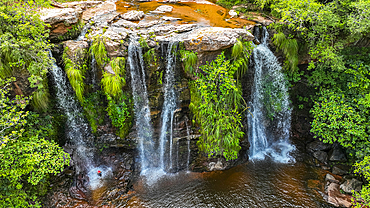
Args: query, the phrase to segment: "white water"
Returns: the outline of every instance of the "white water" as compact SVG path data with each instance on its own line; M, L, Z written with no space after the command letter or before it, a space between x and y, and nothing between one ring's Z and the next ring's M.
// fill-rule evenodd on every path
M74 146L75 152L79 158L79 162L76 166L77 170L75 171L78 173L84 169L90 170L93 165L93 151L91 151L92 145L90 141L92 138L88 124L84 120L81 116L82 114L80 107L75 99L75 95L63 70L54 62L51 70L52 78L56 86L57 90L56 96L58 101L58 106L64 113L67 119L66 124L67 127L66 132L66 136L69 142ZM51 51L50 56L52 57Z
M190 147L190 129L188 123L189 121L187 117L186 117L185 121L187 132L187 148L188 152L187 157L187 164L186 168L188 172L189 170L190 156L191 152Z
M146 83L145 70L143 58L142 49L137 41L132 40L128 48L128 63L130 68L132 92L134 100L135 123L138 129L137 136L139 140L139 148L141 164L141 174L144 175L151 172L148 170L152 167L157 167L156 160L155 161L156 156L154 151L152 137L153 131L151 123L149 103L147 90Z
M169 157L170 162L169 169L173 169L172 151L173 153L173 120L174 112L176 109L176 101L177 99L174 87L175 83L175 72L176 58L176 54L173 50L173 48L177 48L177 43L171 41L168 45L167 49L167 53L165 58L166 62L166 67L165 71L163 87L164 93L164 101L161 118L162 118L162 123L160 136L159 140L160 144L160 164L161 164L160 168L164 171L168 169L165 165L167 159L165 156L166 152L165 145L168 140L168 132L169 134L169 140L170 144Z
M287 83L281 67L277 59L267 45L268 35L267 29L263 28L261 44L256 47L252 54L252 60L254 64L254 84L253 84L251 100L248 104L251 108L250 111L253 115L248 115L248 128L249 140L251 145L250 150L250 159L263 159L267 156L270 157L277 162L285 163L294 161L295 160L288 154L296 148L289 143L289 134L291 123L291 113ZM271 97L278 101L275 103L271 104L274 113L273 120L266 115L266 102ZM276 91L269 93L265 88L266 84ZM272 125L275 124L273 133L270 125Z

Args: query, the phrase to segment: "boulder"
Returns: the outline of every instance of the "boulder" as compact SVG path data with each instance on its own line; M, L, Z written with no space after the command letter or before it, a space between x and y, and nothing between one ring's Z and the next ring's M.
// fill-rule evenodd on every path
M340 191L339 184L335 183L331 183L328 187L327 189L328 191L328 202L333 205L339 207L339 206L344 207L351 207L352 203L351 202L351 196L344 194L343 195Z
M45 23L50 25L49 30L50 28L50 34L49 38L52 40L56 40L58 37L63 35L67 33L69 29L70 29L80 21L82 16L82 10L78 8L79 9L69 8L58 8L54 9L45 9L41 10L41 12L40 19Z
M334 167L333 165L332 172L333 174L338 175L347 175L349 172L350 168L349 166L341 165L335 165Z
M225 169L227 165L222 163L223 162L219 159L216 164L216 162L210 162L208 165L207 169L210 171L220 170L224 170Z
M354 191L360 191L362 187L362 182L354 178L350 179L352 180L347 179L344 183L340 185L340 188L345 192L351 194L353 190Z
M105 1L105 2L87 10L83 12L83 14L82 19L86 21L87 21L93 18L101 17L103 15L112 14L110 13L115 13L116 10L116 6L114 2L110 1ZM96 20L93 21L97 22ZM117 14L113 14L115 15Z
M158 7L157 7L155 11L153 12L155 13L159 13L172 12L173 8L174 7L166 5L162 5Z
M326 173L325 180L326 181L328 181L332 183L338 183L339 185L339 181L335 179L335 177L328 173L327 175Z
M65 50L65 52L68 58L70 59L77 65L83 64L84 61L87 57L87 51L89 46L87 42L83 41L75 41L72 40L64 42L63 47L64 45L64 49L68 48L68 50Z
M87 9L95 6L102 3L102 1L78 1L74 2L67 2L62 4L63 7L70 8L80 8L84 10L86 10Z
M199 52L210 51L215 51L233 46L236 42L239 37L247 41L251 41L255 38L250 32L244 29L235 29L216 27L208 27L206 28L200 28L193 31L184 39L184 45L186 50L190 50Z
M116 22L112 24L112 26L117 27L123 27L128 28L132 27L135 28L139 25L136 23L134 23L126 20L120 19L122 20L119 20Z
M123 18L123 19L131 21L138 21L142 19L145 15L143 11L137 11L133 10L131 11L130 11L120 16Z
M190 31L196 27L198 26L195 24L185 24L183 25L171 25L159 26L149 30L148 32L154 32L155 35L160 36L166 35L174 32L177 33L181 33ZM163 41L168 41L168 39L167 37L163 37ZM160 39L160 37L157 37L157 39Z
M325 164L327 164L328 160L328 154L326 152L322 151L317 151L313 153L314 158L315 158L321 162Z
M237 17L238 15L238 13L234 10L230 10L228 14L229 14L231 18Z
M312 153L316 151L327 151L331 149L333 145L331 144L321 142L323 141L316 140L312 142L307 145L306 148L308 151Z
M346 162L347 160L346 156L342 148L337 144L338 145L334 145L334 147L331 152L330 150L329 156L330 154L329 158L329 161L338 162Z
M177 18L165 16L164 17L163 15L162 20L167 21L178 21L183 20L181 18Z

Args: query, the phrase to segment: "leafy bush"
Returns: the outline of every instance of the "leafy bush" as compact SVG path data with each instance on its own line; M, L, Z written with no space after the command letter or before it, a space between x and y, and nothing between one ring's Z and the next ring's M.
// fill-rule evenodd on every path
M115 97L120 96L122 92L122 88L125 86L126 82L124 76L125 78L125 60L123 57L119 57L115 59L114 59L110 62L110 66L111 66L114 73L114 74L104 71L103 73L103 77L101 81L101 84L104 92L110 95Z
M122 95L119 99L115 100L110 95L106 93L106 95L108 102L108 106L106 110L107 111L110 118L113 126L118 128L119 129L119 133L118 134L121 138L125 138L130 130L132 117L131 117L129 105L125 104L130 102L126 95Z
M236 159L240 148L239 139L243 137L244 133L241 129L242 127L240 109L241 111L242 92L238 87L234 79L234 75L237 71L238 67L231 64L229 60L226 60L223 52L216 60L200 67L204 74L198 74L199 78L190 84L191 94L191 102L189 107L193 113L196 120L200 125L200 129L201 137L197 144L200 150L206 153L209 157L224 156L227 160Z
M180 56L181 54L181 59L184 65L184 68L185 72L193 74L194 72L195 74L195 70L194 68L197 63L198 59L197 54L196 52L189 51L182 49L183 50L179 50Z
M41 207L37 200L38 193L27 191L27 187L39 185L49 174L55 174L61 172L64 166L69 164L70 157L57 144L42 137L46 131L35 129L33 123L27 124L28 112L23 110L30 100L18 97L14 100L10 99L7 94L9 89L9 83L15 79L5 80L0 79L0 104L1 108L0 115L0 201L0 207Z

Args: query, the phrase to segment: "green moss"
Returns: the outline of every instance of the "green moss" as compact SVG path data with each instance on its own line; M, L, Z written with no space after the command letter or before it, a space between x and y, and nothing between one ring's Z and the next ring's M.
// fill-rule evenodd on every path
M132 125L132 118L131 113L130 113L132 108L131 101L126 94L124 94L118 98L117 99L113 99L110 95L106 93L106 95L108 102L108 106L106 110L111 120L114 127L118 128L117 135L121 137L121 138L125 138L129 132L130 129Z

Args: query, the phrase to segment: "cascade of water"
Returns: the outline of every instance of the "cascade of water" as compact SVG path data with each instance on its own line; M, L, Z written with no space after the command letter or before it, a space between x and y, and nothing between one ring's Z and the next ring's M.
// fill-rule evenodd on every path
M254 68L254 82L251 97L249 104L252 115L248 115L248 130L250 145L251 143L250 154L250 158L263 159L267 155L280 162L288 162L294 160L289 156L289 152L295 148L288 142L289 136L291 117L291 113L287 83L281 67L277 59L267 45L268 35L266 28L263 28L261 36L261 44L254 49L252 56L252 60ZM267 116L266 104L270 106L270 111L274 111L273 121ZM274 121L276 125L273 133L269 128ZM271 99L268 98L275 98L275 103L271 103ZM275 138L276 136L280 138Z
M162 123L160 136L159 140L160 144L160 164L161 164L160 168L164 171L166 171L165 162L166 162L165 155L165 145L167 141L167 132L170 132L170 155L169 153L170 161L170 169L172 169L172 150L173 146L172 143L173 137L172 133L173 123L173 116L176 109L176 101L177 99L174 87L175 83L175 74L176 56L176 52L177 46L177 42L173 42L171 41L168 45L167 50L166 61L166 65L163 89L164 89L164 102L162 112Z
M128 63L130 68L131 78L131 82L132 92L134 100L135 122L138 130L139 146L142 174L144 174L151 167L157 167L155 158L153 145L152 136L153 131L151 123L149 103L147 90L146 83L144 63L143 58L142 49L137 41L132 40L129 45L128 50Z
M76 148L76 152L78 156L81 160L81 164L77 165L78 170L76 172L80 172L82 168L90 169L93 165L93 153L88 149L92 147L92 145L87 138L91 138L91 133L88 125L81 116L82 114L80 107L77 102L74 98L75 97L72 89L63 70L54 62L52 68L51 72L52 78L56 86L57 90L56 96L58 101L59 107L65 113L67 120L66 124L67 128L66 132L67 138ZM52 56L51 51L49 56L53 57Z
M90 27L90 24L88 23L85 25L84 26L81 31L80 35L77 37L76 41L82 41L84 38L87 32Z
M94 55L92 52L91 68L92 75L91 80L94 90L95 89L96 83L96 79L97 67L97 63Z
M187 171L189 171L190 155L191 152L190 147L190 129L188 124L188 120L189 121L187 117L186 116L185 125L186 123L187 135L187 148L188 152L187 159Z

